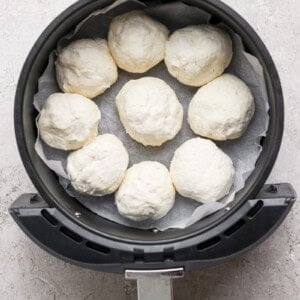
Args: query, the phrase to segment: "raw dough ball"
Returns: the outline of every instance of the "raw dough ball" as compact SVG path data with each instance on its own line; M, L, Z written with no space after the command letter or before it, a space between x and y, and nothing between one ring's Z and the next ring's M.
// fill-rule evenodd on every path
M127 170L125 177L123 181L115 195L116 203L119 213L125 217L135 221L140 221L148 219L152 219L156 220L161 218L167 214L170 211L174 204L175 198L175 192L168 169L160 163L153 161L145 161L134 165Z
M131 80L125 84L119 93L116 98L116 103L121 120L128 134L135 140L145 145L159 146L165 142L174 138L181 128L183 116L183 109L174 92L163 80L152 77L145 77L137 80Z
M188 118L189 123L193 131L197 134L216 140L221 140L234 139L240 137L246 129L250 121L254 114L255 106L251 92L245 83L233 75L229 74L225 74L214 80L198 90L189 105Z
M127 151L120 140L115 136L111 134L105 134L103 135L99 135L93 142L81 149L73 152L68 156L67 163L67 171L72 185L77 191L95 196L101 196L113 193L119 186L125 174L128 165L129 159Z
M166 45L165 63L171 75L178 79L181 83L192 86L201 86L211 81L223 73L226 67L230 64L232 57L232 42L230 36L224 31L216 27L209 25L199 25L197 26L191 26L175 31L170 37Z
M162 24L146 15L140 11L133 11L118 16L111 22L108 35L108 44L113 57L120 68L133 73L144 73L164 59L165 45L168 36L168 29Z
M106 40L100 39L93 40L91 39L81 39L73 42L63 49L61 53L59 53L56 63L56 73L57 79L60 89L66 92L80 94L89 98L93 98L101 94L113 84L116 82L118 76L117 67L109 51Z
M171 163L170 170L171 176L176 189L182 196L190 198L203 203L208 203L219 200L229 193L231 187L234 181L234 168L231 159L211 141L200 138L194 138L185 142L176 150Z
M53 93L47 100L40 114L38 124L39 134L43 141L52 147L64 150L75 150L80 148L92 141L97 136L98 130L98 126L101 116L100 111L94 102L80 95L75 94Z

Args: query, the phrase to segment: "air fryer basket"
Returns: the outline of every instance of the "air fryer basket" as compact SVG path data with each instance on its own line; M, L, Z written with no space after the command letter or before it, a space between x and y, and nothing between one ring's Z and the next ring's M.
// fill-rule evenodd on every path
M294 191L289 184L263 185L272 168L279 150L283 131L283 98L279 78L271 57L263 43L247 22L231 9L218 0L189 0L182 1L189 5L197 6L213 15L211 23L224 22L242 37L246 50L258 58L264 70L270 108L270 118L267 136L261 141L263 148L255 169L247 181L244 189L239 192L231 204L231 210L224 209L208 217L185 229L160 232L140 230L123 226L104 219L91 212L67 194L59 183L55 174L45 166L34 150L37 133L35 122L36 112L33 106L33 97L37 90L38 80L46 66L50 52L55 48L58 40L69 32L82 20L92 12L111 4L112 0L84 0L75 3L54 20L41 35L29 54L22 71L17 88L14 113L17 144L25 167L39 194L35 195L31 194L22 195L12 206L10 211L15 220L28 235L42 247L53 254L70 262L94 269L116 272L123 272L129 269L141 269L184 268L188 270L217 263L251 248L268 236L282 221L293 204L295 197ZM170 1L145 1L149 5Z

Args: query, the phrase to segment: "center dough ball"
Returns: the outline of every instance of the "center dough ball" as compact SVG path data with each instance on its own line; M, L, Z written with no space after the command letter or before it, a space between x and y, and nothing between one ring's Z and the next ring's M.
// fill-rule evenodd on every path
M125 84L119 93L116 98L116 103L121 121L127 132L133 139L143 144L144 145L159 146L165 142L174 138L179 131L182 125L183 113L183 109L177 98L175 93L163 80L152 77L146 77L136 80L131 80Z
M127 170L125 177L115 196L117 206L119 213L125 217L135 221L140 221L148 219L152 219L156 220L161 218L167 214L170 211L174 204L175 198L175 192L168 169L160 163L153 161L145 161L134 165Z
M231 187L234 181L234 177L235 171L231 159L211 141L200 138L193 138L182 144L175 152L171 163L170 170L171 176L175 187L179 194L185 197L190 198L203 203L208 203L219 200L229 193Z
M40 114L38 122L39 133L42 140L50 146L62 150L75 150L80 148L92 141L98 135L98 126L101 116L101 114L96 104L92 101L80 95L75 94L53 93L47 100Z
M111 52L117 64L120 68L133 73L144 73L164 59L165 45L168 35L168 29L162 24L146 15L141 11L133 11L121 15L114 18L110 25L108 36L108 44Z
M176 31L171 35L166 45L165 63L170 74L176 78L182 83L187 85L199 87L211 81L223 73L226 67L230 64L232 57L232 42L230 36L224 31L215 26L207 25L199 25L182 28Z
M128 165L129 159L127 151L120 140L115 136L111 134L106 134L102 135L99 135L94 141L83 148L69 154L67 161L67 172L72 185L77 191L95 196L102 196L113 193L119 186L125 174Z
M61 90L70 93L77 93L89 98L93 98L101 94L113 84L116 82L118 76L117 67L109 51L106 40L100 39L83 39L72 42L59 53L56 63L56 71L57 81Z

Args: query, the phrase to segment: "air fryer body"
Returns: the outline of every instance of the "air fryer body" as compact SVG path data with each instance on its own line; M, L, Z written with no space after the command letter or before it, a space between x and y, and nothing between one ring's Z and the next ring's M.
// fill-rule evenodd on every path
M38 195L26 194L17 199L10 209L11 214L23 230L42 247L53 254L68 261L85 267L112 272L123 272L129 268L142 269L181 267L189 270L217 263L243 252L256 245L270 234L282 222L292 205L296 195L289 184L268 185L263 186L271 170L279 150L283 129L283 98L278 74L270 55L260 39L247 22L231 9L218 0L187 0L182 2L201 8L212 14L211 23L223 22L241 36L247 51L258 58L264 70L270 108L269 112L270 118L267 135L262 141L263 150L256 164L255 169L248 179L244 188L236 196L230 206L206 218L187 228L158 232L154 230L141 230L127 227L102 218L93 213L67 194L59 183L56 175L44 164L35 151L34 146L37 135L35 120L37 113L33 106L33 97L37 90L38 80L47 65L49 54L55 48L59 39L68 33L82 20L95 10L105 7L114 2L107 0L87 0L77 2L54 20L42 34L32 49L24 65L17 88L14 113L16 138L20 154L27 172L38 191ZM149 5L170 1L144 1Z

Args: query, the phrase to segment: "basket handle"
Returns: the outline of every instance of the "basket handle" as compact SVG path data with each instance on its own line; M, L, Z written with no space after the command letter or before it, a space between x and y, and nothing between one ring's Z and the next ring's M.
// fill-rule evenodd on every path
M125 278L131 280L137 280L137 292L139 300L150 300L157 299L172 300L173 298L172 279L177 278L183 277L184 273L183 268L175 268L171 269L145 270L125 270Z

